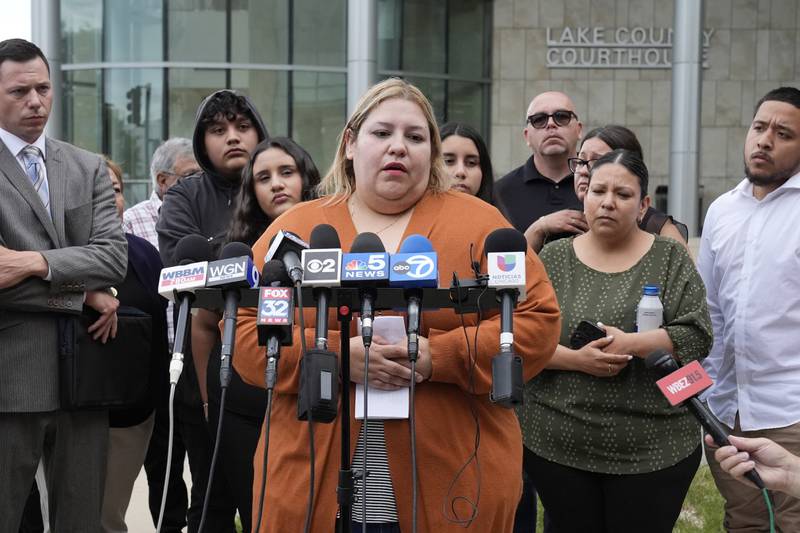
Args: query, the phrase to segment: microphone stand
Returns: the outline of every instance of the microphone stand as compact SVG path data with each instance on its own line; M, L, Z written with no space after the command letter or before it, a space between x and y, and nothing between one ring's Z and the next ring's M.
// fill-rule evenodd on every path
M350 463L350 326L352 318L351 307L339 305L337 314L340 325L340 350L342 385L341 405L342 409L340 470L338 478L337 497L340 513L340 526L337 533L350 533L352 522L353 489L354 485L353 474Z

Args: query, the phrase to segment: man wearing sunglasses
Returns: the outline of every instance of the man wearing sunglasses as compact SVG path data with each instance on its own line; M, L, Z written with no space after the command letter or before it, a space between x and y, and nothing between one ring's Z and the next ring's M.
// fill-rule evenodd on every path
M496 183L495 189L506 216L514 227L524 233L532 249L537 253L546 242L589 230L583 212L583 205L574 192L573 176L567 160L575 155L582 128L571 99L564 93L552 91L542 93L533 98L527 110L523 136L533 155L521 166L513 170ZM535 531L536 517L536 490L525 475L522 497L516 513L514 533ZM530 452L525 449L523 459L524 467ZM545 530L550 531L550 524L546 519Z
M520 231L524 232L532 248L537 251L547 242L586 231L588 227L582 212L582 205L575 194L573 184L573 176L568 164L568 159L575 155L577 142L582 132L582 126L571 100L565 93L552 91L539 94L533 99L528 108L523 136L533 155L523 165L513 170L497 182L496 191L510 223Z

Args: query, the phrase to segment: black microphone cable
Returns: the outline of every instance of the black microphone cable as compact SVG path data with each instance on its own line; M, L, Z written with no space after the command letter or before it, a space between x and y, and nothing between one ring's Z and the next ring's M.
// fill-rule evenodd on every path
M304 533L310 533L311 521L315 491L315 450L313 420L312 410L310 408L307 415L309 434L309 449L310 475L309 492L304 527ZM302 356L307 355L307 348L305 335L304 312L302 297L301 280L296 280L294 285L298 303L301 351Z
M237 307L230 308L229 301L238 306L239 299L238 288L233 289L223 289L225 305L223 330L224 329L223 337L227 337L228 342L223 338L221 352L222 361L220 371L221 392L214 446L212 454L207 483L198 533L203 533L206 521L208 508L215 472L221 440L228 386L230 381L230 367L234 350ZM234 258L248 255L252 257L251 247L239 242L231 242L223 247L220 256L221 260ZM228 291L236 291L236 296L232 299L227 296Z
M412 471L412 533L416 533L417 529L418 493L418 479L416 447L415 401L416 364L418 356L418 349L419 343L418 342L409 342L409 354L411 377L410 387L409 416L410 447ZM418 324L419 322L419 317L414 317ZM413 319L409 315L409 323Z
M450 522L465 528L470 526L478 516L478 509L481 492L481 468L478 454L480 445L480 421L476 406L475 389L475 375L478 353L478 337L483 314L481 302L488 288L483 283L483 288L477 299L477 320L473 339L471 345L462 309L457 308L465 338L468 358L470 362L468 377L468 392L464 393L475 425L475 432L473 452L469 455L464 463L457 471L447 490L443 503L442 511L445 518ZM468 467L474 461L476 472L476 491L475 502L466 496L452 495L457 483ZM455 507L458 502L464 502L472 510L467 518L460 518ZM475 270L477 279L483 278L479 270ZM458 280L456 272L453 279Z
M257 520L253 531L260 531L263 515L263 511L267 480L268 455L270 439L271 415L274 390L277 380L277 367L280 356L280 344L290 344L292 336L291 324L284 333L282 338L275 334L268 336L266 347L265 383L267 400L263 424L265 433L262 463L262 474L260 486ZM261 287L292 285L281 260L272 260L266 262L262 270L261 279ZM290 325L294 310L290 307L289 312Z

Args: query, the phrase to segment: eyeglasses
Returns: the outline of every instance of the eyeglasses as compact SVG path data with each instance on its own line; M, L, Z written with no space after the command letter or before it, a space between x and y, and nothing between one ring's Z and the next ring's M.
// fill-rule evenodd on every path
M568 125L573 118L577 119L577 116L574 112L566 110L558 110L551 114L545 113L537 113L527 117L527 121L534 129L541 129L545 128L550 118L552 117L555 124L562 127Z
M580 166L586 166L587 170L591 171L593 166L597 159L585 160L581 158L577 157L573 157L568 159L568 164L570 172L575 173Z

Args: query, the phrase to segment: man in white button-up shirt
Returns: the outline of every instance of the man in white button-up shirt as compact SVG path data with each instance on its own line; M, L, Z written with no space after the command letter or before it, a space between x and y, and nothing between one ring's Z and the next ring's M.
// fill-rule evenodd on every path
M737 435L770 437L795 454L800 454L800 90L784 87L769 92L759 102L745 141L744 156L746 178L737 187L718 198L709 208L703 230L697 267L706 285L708 302L714 329L714 347L703 363L715 383L705 397L712 412ZM716 483L725 500L725 528L736 532L769 530L767 508L759 491L739 483L718 467L711 450L707 455ZM800 500L774 492L776 524L781 531L800 531Z

